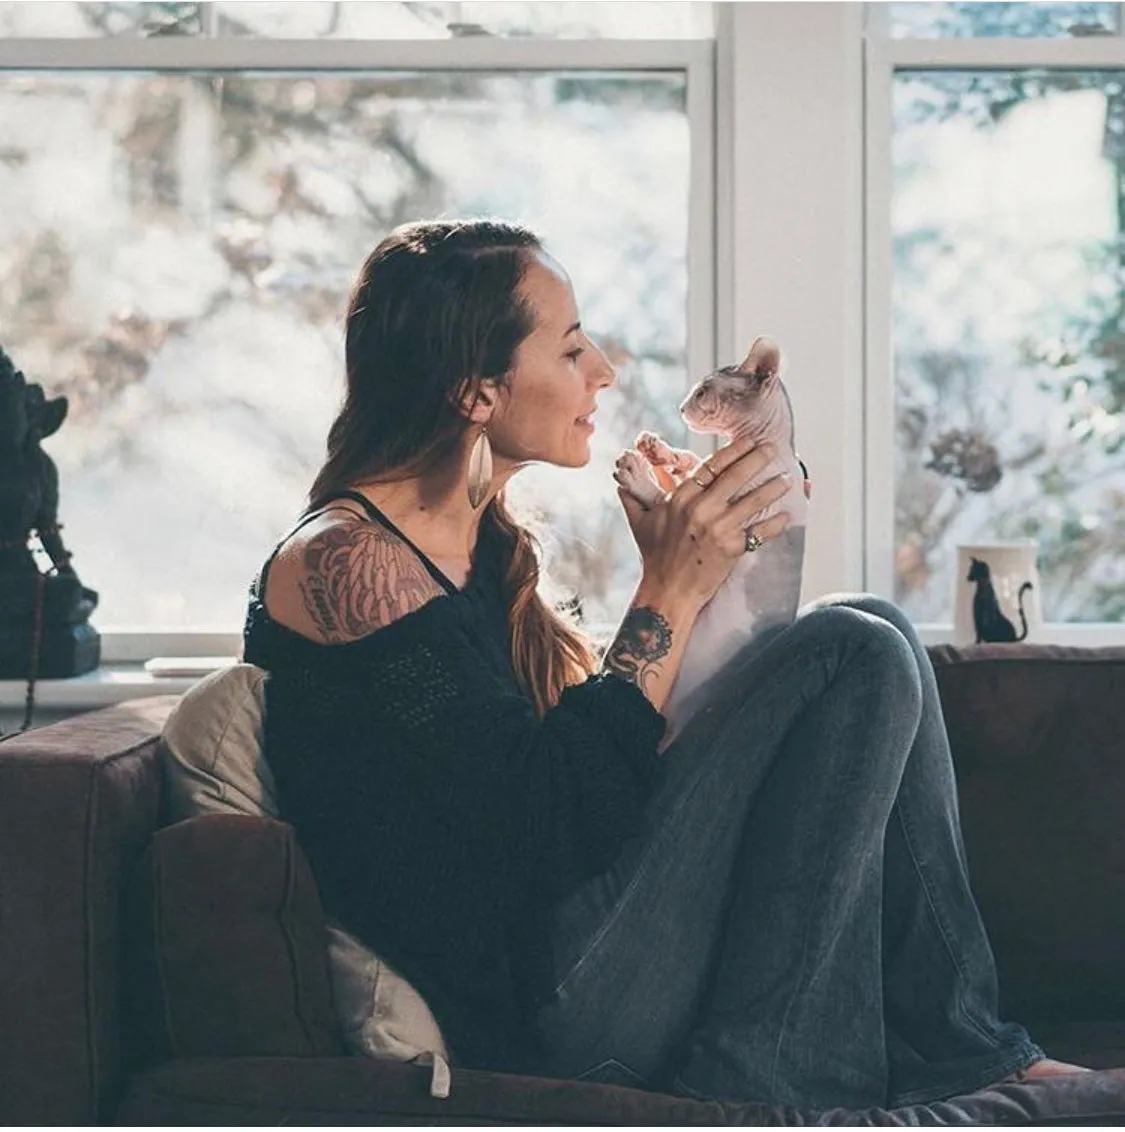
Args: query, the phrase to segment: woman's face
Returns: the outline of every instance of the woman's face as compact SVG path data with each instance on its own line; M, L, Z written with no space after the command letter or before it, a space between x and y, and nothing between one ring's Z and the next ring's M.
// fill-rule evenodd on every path
M578 420L595 409L598 392L616 379L612 364L581 328L572 286L564 270L545 253L535 252L520 284L520 293L532 310L535 328L516 350L507 394L502 391L488 429L494 456L518 465L535 461L564 466L584 466L590 458L589 441L595 428Z

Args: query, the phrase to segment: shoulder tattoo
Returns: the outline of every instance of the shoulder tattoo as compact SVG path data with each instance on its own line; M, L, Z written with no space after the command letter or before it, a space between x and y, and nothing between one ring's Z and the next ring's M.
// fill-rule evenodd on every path
M304 577L299 587L307 613L328 642L359 638L405 615L435 596L435 586L415 555L390 531L363 521L352 524L332 526L311 539L304 550Z
M640 606L629 609L615 638L604 656L603 667L631 680L644 690L647 680L657 674L661 663L671 651L672 631L667 621L660 613L648 606Z

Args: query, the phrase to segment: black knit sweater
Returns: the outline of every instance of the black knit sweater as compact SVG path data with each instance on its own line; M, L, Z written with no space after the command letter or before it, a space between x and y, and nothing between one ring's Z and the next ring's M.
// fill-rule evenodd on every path
M271 620L260 599L269 563L252 586L245 631L245 659L267 670L263 750L275 776L281 815L294 826L315 875L326 911L408 979L430 1006L457 1063L473 1067L534 1073L540 1052L533 1015L555 987L546 928L550 903L609 865L625 839L641 831L644 802L653 788L665 719L634 684L610 672L567 689L540 722L511 668L499 536L483 521L471 579L460 591L419 552L419 556L447 592L391 624L351 643L320 645Z

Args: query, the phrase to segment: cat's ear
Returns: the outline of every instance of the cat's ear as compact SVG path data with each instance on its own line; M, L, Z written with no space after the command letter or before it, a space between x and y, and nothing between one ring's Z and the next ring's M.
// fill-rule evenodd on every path
M759 336L752 342L748 355L738 367L739 371L749 375L763 373L770 375L776 374L780 367L781 356L779 346L771 339L764 336Z

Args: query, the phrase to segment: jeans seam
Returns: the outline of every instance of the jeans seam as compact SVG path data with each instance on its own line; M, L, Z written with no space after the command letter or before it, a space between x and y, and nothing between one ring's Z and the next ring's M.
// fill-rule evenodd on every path
M588 1080L590 1075L608 1066L614 1066L624 1071L626 1075L636 1079L637 1084L630 1087L647 1088L652 1088L652 1082L646 1077L637 1071L622 1058L610 1055L599 1060L576 1075L574 1080Z
M989 1032L969 1010L965 1003L963 989L969 982L967 968L953 943L946 916L939 897L933 890L916 848L913 820L909 812L912 790L904 781L899 788L896 807L907 850L935 925L959 978L959 992L956 997L956 1003L960 1016L983 1038L995 1047L1000 1048L995 1034ZM926 671L930 663L920 643L916 641L911 627L904 629L892 618L870 608L871 603L865 594L860 600L848 604L882 618L899 630L906 637L917 663L925 697ZM933 687L934 696L938 696L936 682Z
M914 841L915 836L908 806L910 788L902 783L897 801L898 816L908 854L916 872L934 924L958 976L959 987L956 999L959 1012L964 1019L983 1038L994 1047L1000 1048L995 1033L990 1033L966 1007L964 1001L964 988L968 981L967 970L957 950L953 945L940 903L933 892L929 880L916 851Z
M769 1079L769 1088L772 1094L774 1088L781 1047L789 1017L801 986L807 963L809 947L809 940L815 920L815 916L809 916L804 937L801 961L794 987L781 1021L770 1066ZM818 899L824 880L828 861L832 846L827 846L821 864L814 894L809 907L814 909L820 906ZM837 607L851 608L867 616L877 617L878 615L856 606L842 602L833 604ZM897 627L884 619L878 618L897 632ZM880 871L882 867L882 859L880 855ZM835 673L829 685L835 680ZM880 985L880 997L882 997L882 989ZM882 913L880 901L880 917Z
M652 838L638 861L632 876L622 892L613 908L580 956L556 986L554 993L557 997L583 966L614 925L624 910L627 901L640 882L653 856L659 847L657 838ZM701 761L688 789L682 793L666 820L670 823L694 795L699 786L707 766L705 761Z
M778 1030L778 1034L770 1064L768 1079L769 1094L773 1096L781 1047L783 1042L789 1017L801 986L807 963L809 951L809 942L815 920L815 916L808 916L802 947L802 954L797 976ZM826 851L820 868L814 895L809 907L814 908L818 907L818 898L825 878L829 853Z
M658 845L655 837L649 843L639 861L633 874L614 907L581 955L555 987L554 993L557 997L566 985L586 962L622 913L626 902L639 883ZM708 759L701 758L696 767L696 771L688 789L683 791L671 812L664 817L663 822L671 823L696 792L708 767ZM734 730L734 720L728 720L712 740L709 749L718 748ZM804 666L811 662L807 652L799 656L794 655L790 662L791 667ZM823 653L823 646L816 646L816 654ZM737 715L737 711L732 711L731 716Z
M643 869L652 851L651 845L640 860L632 877L612 910L602 923L586 948L572 966L555 987L554 996L559 996L565 987L585 964L587 960L607 934L622 912L626 901L639 883Z

